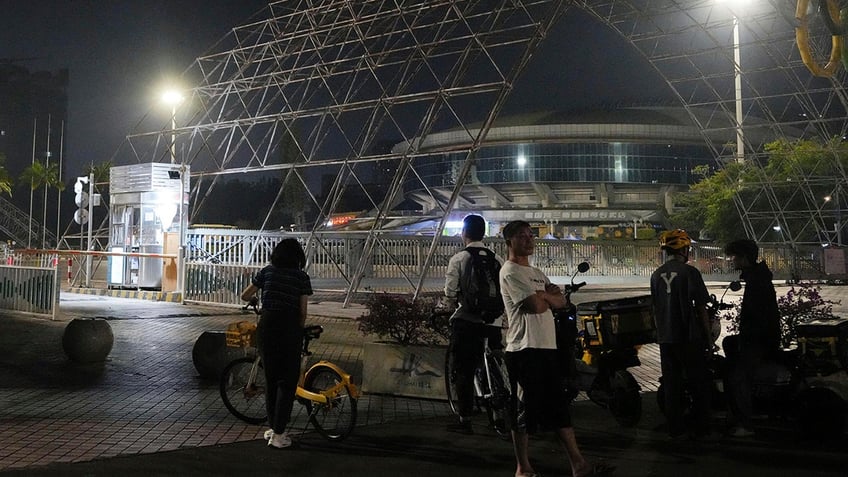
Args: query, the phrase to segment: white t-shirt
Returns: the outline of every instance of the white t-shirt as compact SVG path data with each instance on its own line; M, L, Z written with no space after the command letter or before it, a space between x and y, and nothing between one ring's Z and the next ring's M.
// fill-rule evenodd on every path
M527 348L546 349L556 349L555 323L552 312L548 310L540 314L532 314L521 310L521 305L524 300L538 291L544 291L546 286L550 281L542 271L534 267L520 265L510 261L506 261L500 271L500 283L505 305L505 311L508 323L506 335L506 351L519 351Z

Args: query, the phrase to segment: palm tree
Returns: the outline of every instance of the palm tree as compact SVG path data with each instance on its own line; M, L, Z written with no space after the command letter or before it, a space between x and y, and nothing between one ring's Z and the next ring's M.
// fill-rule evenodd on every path
M11 197L12 191L13 181L5 167L6 157L4 153L0 153L0 193L8 193Z
M105 183L107 188L110 177L110 170L112 167L112 161L107 161L97 164L91 163L84 168L85 173L86 175L93 174L95 185Z
M43 207L43 216L42 227L44 227L44 232L42 235L42 247L46 247L46 213L48 189L53 188L59 191L63 191L65 187L64 183L59 179L59 168L57 164L46 164L40 161L34 161L32 164L23 170L19 178L19 182L24 185L28 184L31 189L31 193L43 187L44 188ZM30 212L30 218L32 215L32 201L31 199Z

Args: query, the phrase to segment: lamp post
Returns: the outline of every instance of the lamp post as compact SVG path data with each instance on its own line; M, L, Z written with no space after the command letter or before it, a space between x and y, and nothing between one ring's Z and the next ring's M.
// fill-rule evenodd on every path
M167 105L171 106L171 126L170 161L172 164L176 163L176 153L175 149L176 135L176 108L183 102L184 98L180 92L176 90L167 90L162 95L162 101Z
M836 246L841 246L842 242L842 235L841 212L840 196L841 190L841 185L837 183L835 191L835 197L828 196L824 197L824 202L830 202L833 198L835 203L836 221L834 225L834 229L836 241Z
M741 55L740 40L739 21L736 14L732 11L733 23L734 70L735 111L736 131L736 138L737 142L736 149L736 162L740 163L744 163L744 134L742 125L743 121L741 69ZM733 0L716 0L717 3L733 3ZM734 0L738 4L742 3L747 0Z
M177 172L176 177L180 182L178 202L179 244L177 262L177 292L184 296L185 278L185 230L186 226L184 202L186 174L186 166L180 160L180 168ZM176 152L175 148L176 140L176 109L184 100L183 96L178 90L166 90L162 95L162 101L167 105L171 106L171 130L170 161L171 165L176 163Z

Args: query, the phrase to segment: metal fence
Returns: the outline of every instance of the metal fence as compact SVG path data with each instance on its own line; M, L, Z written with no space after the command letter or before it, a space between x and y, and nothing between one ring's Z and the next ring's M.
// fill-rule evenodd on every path
M251 276L269 261L274 245L285 237L294 237L304 245L308 261L307 271L315 282L333 282L338 287L347 288L362 259L368 260L363 269L365 279L404 281L414 284L422 276L433 237L401 236L381 236L369 258L362 257L366 238L361 235L320 235L310 241L308 234L238 230L214 230L194 229L187 235L190 246L188 255L185 299L191 301L238 304L240 291L248 284ZM538 239L532 260L548 277L564 277L572 274L579 262L586 261L592 265L590 271L583 275L587 280L610 279L620 282L644 282L665 258L655 242L621 241L575 241ZM765 246L760 254L772 270L776 280L844 279L827 275L823 271L823 248L815 247L794 250L789 247ZM689 262L701 271L707 281L728 281L739 275L724 257L721 247L710 244L693 244ZM449 258L463 247L459 237L444 237L439 239L424 279L438 280L444 277ZM503 258L508 254L503 239L492 238L483 241Z
M58 255L54 253L6 253L4 259L4 265L0 265L0 309L47 315L54 319L58 305L59 293L59 282Z
M449 258L463 247L459 237L440 237L425 273L426 259L432 244L432 237L416 236L380 236L369 257L364 256L365 234L319 234L310 239L309 234L244 230L192 229L187 235L188 246L184 300L220 304L240 304L239 296L255 273L269 262L274 246L285 237L297 238L304 246L308 261L307 271L316 287L348 289L363 260L361 289L401 289L411 292L423 277L432 289L441 287ZM654 242L628 241L575 241L538 239L532 263L555 281L571 275L581 261L588 261L592 268L582 277L591 282L645 282L665 258ZM62 252L27 250L5 252L0 308L53 315L61 271L66 271L71 282L71 265L66 266ZM843 279L847 277L826 275L823 271L823 249L819 247L800 249L765 246L760 257L766 261L778 280ZM693 244L689 262L703 272L706 281L728 281L739 275L724 258L720 247L709 244ZM483 241L503 258L507 252L503 239L490 238ZM104 257L95 256L94 274L105 274Z

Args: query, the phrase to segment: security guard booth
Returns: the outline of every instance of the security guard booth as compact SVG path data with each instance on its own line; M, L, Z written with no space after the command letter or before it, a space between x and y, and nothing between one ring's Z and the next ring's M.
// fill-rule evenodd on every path
M110 171L110 194L111 202L109 242L111 252L151 254L162 254L166 241L173 241L173 237L181 237L186 224L188 211L189 165L162 163L149 163L114 167ZM160 255L155 257L111 255L108 264L108 284L110 288L162 289L163 259Z

